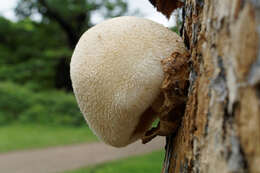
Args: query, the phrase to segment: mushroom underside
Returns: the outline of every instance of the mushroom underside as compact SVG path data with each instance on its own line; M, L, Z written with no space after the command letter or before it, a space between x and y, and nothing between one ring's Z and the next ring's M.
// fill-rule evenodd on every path
M134 133L147 129L147 125L151 126L152 122L157 118L160 120L156 127L153 127L146 131L142 137L142 142L146 143L150 141L157 136L168 136L176 131L180 123L185 111L187 97L189 84L188 80L189 76L189 54L186 49L180 49L180 51L176 51L169 57L162 60L162 64L164 73L164 79L161 88L161 93L152 106L146 110L144 114L142 115Z

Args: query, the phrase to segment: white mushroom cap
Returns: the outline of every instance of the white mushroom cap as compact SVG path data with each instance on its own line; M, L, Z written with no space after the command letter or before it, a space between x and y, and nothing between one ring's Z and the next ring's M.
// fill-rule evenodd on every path
M77 45L73 54L71 62L71 76L73 87L79 106L89 125L98 137L106 143L117 147L121 147L133 142L140 138L145 132L149 128L150 124L142 131L138 133L134 133L142 115L153 103L160 94L160 87L164 77L162 66L160 61L164 58L168 57L174 52L174 48L183 41L178 35L161 25L152 21L146 19L134 17L118 17L106 21L91 28L82 36ZM155 118L152 114L150 119Z

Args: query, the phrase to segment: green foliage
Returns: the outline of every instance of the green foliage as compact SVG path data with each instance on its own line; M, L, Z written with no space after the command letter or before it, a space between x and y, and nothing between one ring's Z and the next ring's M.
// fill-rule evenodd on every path
M87 126L82 126L77 128L73 127L52 126L48 125L32 124L21 125L16 123L17 124L13 124L6 126L0 126L0 152L8 152L16 150L20 150L38 148L50 147L64 145L76 144L85 142L96 141L97 139L90 130Z
M69 64L72 51L78 40L81 34L93 25L91 20L93 13L100 14L102 18L112 17L122 15L127 13L127 7L126 0L29 0L18 0L15 11L18 17L18 22L12 22L0 16L0 96L0 124L4 124L14 122L29 122L47 124L78 125L85 124L85 121L79 111L78 107L72 94L57 90L67 89L67 91L71 91L71 85L69 77ZM33 20L37 15L39 20Z
M137 156L118 161L102 164L95 166L87 168L82 168L77 170L64 172L67 173L149 173L157 173L161 172L162 168L163 159L164 155L162 151L157 151L159 152L153 152L153 153L142 156Z
M125 0L103 0L104 7L103 10L103 16L106 18L111 18L120 16L125 15L126 11L128 10L128 8L127 4Z
M8 82L2 82L0 85L0 93L1 97L0 102L0 124L5 124L14 122L31 123L53 124L77 126L85 124L85 121L79 110L76 102L74 96L70 93L66 93L62 91L48 91L40 92L34 91L27 86L20 86L16 84Z
M91 18L94 12L98 12L104 18L109 18L119 16L126 14L128 10L128 6L125 0L20 0L16 8L16 12L18 16L22 19L32 16L36 14L41 15L42 19L42 22L46 22L53 21L60 23L61 21L63 26L68 20L70 26L67 28L79 33L74 34L81 34L85 30L93 25Z
M3 18L0 18L0 63L0 81L12 81L17 83L22 84L29 82L34 82L36 87L40 89L47 89L54 88L55 72L55 67L58 62L60 57L71 56L71 50L67 49L65 44L61 44L64 39L64 34L62 37L62 34L57 37L55 31L55 25L51 27L47 25L43 24L39 24L28 19L21 21L17 23L13 23ZM47 38L46 35L50 35Z
M176 17L176 26L172 27L171 29L172 31L178 33L176 34L180 35L180 31L183 24L182 11L182 9L177 9L176 12L177 10Z
M125 0L39 0L19 0L16 9L16 13L20 20L17 22L12 22L0 16L0 81L10 81L24 85L24 84L29 82L34 84L35 89L42 90L57 89L62 88L71 89L71 85L69 81L69 63L72 51L82 33L92 26L93 26L91 17L94 12L100 14L103 18L119 16L127 13L128 8ZM38 16L38 21L32 20L33 16Z
M176 26L173 27L169 29L171 29L171 30L179 35L180 35L179 30L180 29Z

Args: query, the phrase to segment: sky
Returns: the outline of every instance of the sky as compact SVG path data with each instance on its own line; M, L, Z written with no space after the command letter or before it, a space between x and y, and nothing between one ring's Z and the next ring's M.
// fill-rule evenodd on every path
M173 26L175 23L174 17L171 17L170 21L160 13L156 11L156 9L150 4L148 0L129 0L129 7L130 11L135 9L139 9L139 11L143 14L143 18L144 17L162 24L167 27ZM16 18L14 12L14 7L15 7L18 0L1 0L0 5L0 15L2 15L11 20L15 20ZM97 21L95 23L101 22L99 20L98 22L98 17L97 17L93 19Z

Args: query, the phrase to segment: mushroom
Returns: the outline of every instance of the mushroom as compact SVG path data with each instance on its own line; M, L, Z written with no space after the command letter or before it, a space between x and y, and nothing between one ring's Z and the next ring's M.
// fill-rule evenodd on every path
M71 77L74 92L81 111L90 127L101 140L110 145L117 147L122 147L144 137L151 127L154 120L158 117L158 113L163 103L163 95L161 90L161 86L165 76L161 62L165 58L170 56L177 50L186 50L183 43L182 39L175 33L161 25L150 20L136 17L130 17L125 16L111 19L101 23L91 28L83 34L75 48L71 61Z

